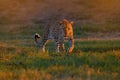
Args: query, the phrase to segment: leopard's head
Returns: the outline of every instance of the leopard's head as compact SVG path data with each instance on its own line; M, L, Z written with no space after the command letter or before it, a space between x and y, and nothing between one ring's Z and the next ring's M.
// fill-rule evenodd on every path
M74 22L73 21L69 21L66 19L64 19L58 23L62 26L63 26L64 31L65 33L65 37L69 36L69 35L73 34L73 27L72 29L73 25Z

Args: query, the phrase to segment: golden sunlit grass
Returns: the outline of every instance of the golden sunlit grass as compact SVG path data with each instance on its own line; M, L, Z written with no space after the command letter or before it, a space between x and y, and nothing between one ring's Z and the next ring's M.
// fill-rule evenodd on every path
M27 70L23 69L19 71L10 72L12 71L4 71L6 72L2 71L0 73L0 79L2 80L6 80L7 79L12 80L16 79L19 80L17 79L22 80L44 80L42 79L51 80L52 79L52 75L49 74L44 72L45 71L31 70Z
M32 47L25 44L24 43L18 46L15 43L14 47L3 42L1 42L1 46L3 47L4 45L4 50L0 50L0 78L1 80L5 80L7 79L12 80L16 79L21 80L25 79L26 80L44 80L42 79L49 80L55 80L53 79L62 80L84 80L88 79L89 80L104 80L102 79L111 80L119 80L120 68L119 69L120 63L120 53L119 48L120 48L119 44L120 42L118 41L111 41L107 40L109 41L81 41L75 42L75 48L72 54L68 55L63 53L56 54L58 53L52 52L55 50L50 51L51 50L51 46L53 46L53 43L48 44L47 47L49 51L47 53L41 53L36 51L35 46L32 46ZM110 47L112 43L115 46ZM6 49L8 48L14 48L12 49ZM10 39L9 44L11 44L10 41L11 41Z
M35 45L34 42L33 36L36 31L41 33L42 34L43 31L42 26L37 25L33 25L29 27L28 25L24 25L24 26L17 28L11 32L8 27L7 33L6 31L2 31L3 28L1 27L2 34L0 34L0 39L1 37L0 44L0 80L8 80L6 79L13 80L15 79L20 80L24 80L22 79L29 80L45 80L43 79L50 80L56 80L54 79L61 80L104 80L102 79L109 80L119 80L120 70L120 42L119 40L111 40L113 39L107 40L81 40L75 41L75 47L73 53L69 55L66 53L55 53L54 46L54 44L51 40L46 46L46 53L42 53L38 51L37 50ZM99 29L95 27L93 26L95 25L84 25L81 27L74 27L74 34L75 36L79 35L83 37L87 37L84 34L84 32L93 32L94 35L99 35L95 33L99 31L106 33L114 29L116 30L119 29L118 25L118 23L116 27L111 25L110 27L106 26L105 30L103 26L104 25L99 25ZM68 47L68 43L66 41L65 44L66 48ZM19 30L20 31L15 31L15 30ZM89 36L91 35L86 35Z

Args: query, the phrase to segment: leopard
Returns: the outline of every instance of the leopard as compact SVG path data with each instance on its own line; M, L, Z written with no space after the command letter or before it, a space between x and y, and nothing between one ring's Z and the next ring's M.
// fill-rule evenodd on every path
M64 44L65 40L67 40L69 44L69 48L67 50L68 53L71 53L73 51L74 47L74 42L73 27L73 23L75 22L71 21L66 20L68 19L64 19L60 21L57 21L53 24L55 25L48 24L44 29L42 38L38 33L35 33L34 38L37 45L42 52L45 52L45 47L47 43L50 39L54 40L55 51L58 53L61 52L66 52ZM38 39L41 38L41 39L39 42Z

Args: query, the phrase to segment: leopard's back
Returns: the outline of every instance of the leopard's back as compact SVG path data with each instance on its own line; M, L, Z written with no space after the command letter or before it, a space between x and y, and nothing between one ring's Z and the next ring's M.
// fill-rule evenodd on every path
M53 25L51 25L46 27L44 31L44 36L46 36L46 38L51 39L55 39L64 38L64 31L62 27L57 24Z

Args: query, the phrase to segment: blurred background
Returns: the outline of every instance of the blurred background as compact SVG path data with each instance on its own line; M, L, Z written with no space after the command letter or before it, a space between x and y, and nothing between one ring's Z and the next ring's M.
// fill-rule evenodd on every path
M73 19L82 22L99 23L111 22L116 23L114 22L119 23L120 21L120 4L119 6L120 1L118 0L0 0L0 24L14 23L18 23L33 22L38 21L44 19L58 18L62 18L63 17Z
M38 24L36 25L46 24L47 22L52 20L53 21L58 20L64 18L66 18L75 22L75 28L74 28L76 36L78 35L85 36L85 35L87 36L88 34L84 32L99 32L104 33L102 32L112 33L112 34L116 33L119 38L120 33L119 35L118 33L120 32L120 26L119 28L120 20L120 4L119 6L120 0L0 0L0 28L1 28L0 32L2 33L3 30L9 32L17 32L25 28L27 24L27 27L32 25L31 29L36 29L34 25ZM36 31L34 31L30 33L34 33ZM90 37L90 33L89 34Z

